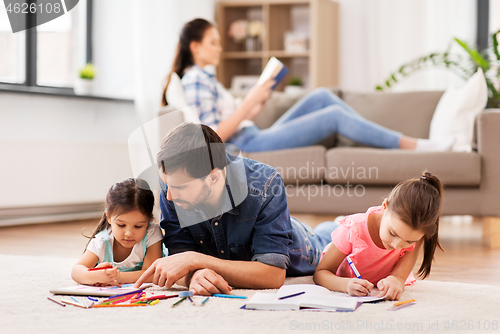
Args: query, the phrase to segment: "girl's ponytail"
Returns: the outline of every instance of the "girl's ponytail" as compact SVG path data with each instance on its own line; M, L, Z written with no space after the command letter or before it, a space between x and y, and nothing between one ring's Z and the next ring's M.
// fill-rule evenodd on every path
M89 238L89 240L85 248L86 249L91 240L100 232L108 228L109 226L109 222L108 224L107 219L106 212L104 212L102 217L93 233Z
M436 246L443 250L440 244L438 235L442 204L443 186L439 178L426 171L417 179L412 179L402 182L395 187L391 193L388 200L388 209L392 212L401 220L414 229L423 231L424 235L424 257L421 266L418 271L418 275L423 278L429 275L434 257Z
M434 257L436 247L439 247L443 251L444 251L439 241L438 233L436 232L435 234L428 238L424 235L424 243L423 247L424 251L424 255L422 263L418 271L418 276L424 279L430 274L432 264ZM439 224L439 221L436 223Z
M434 175L426 171L425 171L420 178L423 181L428 183L434 187L438 192L439 196L441 199L442 201L443 187L442 182Z
M435 223L436 229L435 233L429 237L424 236L424 257L421 266L418 271L418 275L423 278L426 278L430 273L431 268L434 257L436 247L438 247L443 251L444 251L439 241L438 233L439 229L439 222L441 213L441 209ZM426 171L425 171L420 178L422 181L426 182L434 187L437 191L439 195L440 201L440 207L442 206L442 202L443 186L440 180L434 175Z

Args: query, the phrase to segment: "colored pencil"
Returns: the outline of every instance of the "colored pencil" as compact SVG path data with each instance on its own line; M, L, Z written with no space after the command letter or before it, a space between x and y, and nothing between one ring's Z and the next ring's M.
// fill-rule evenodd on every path
M232 295L226 294L213 294L213 297L228 298L243 299L247 299L247 297L245 296Z
M65 307L67 305L63 303L55 299L56 298L47 297L48 299L58 304L59 305L60 305Z
M143 306L148 306L148 304L116 304L104 305L98 304L93 306L94 308L109 307L126 307Z
M293 294L285 296L278 298L280 300L290 298L304 294L305 294L305 291L301 291L303 292L300 292Z
M135 290L130 292L117 295L112 296L107 299L106 301L110 301L117 298L125 296L132 294L138 294L136 293L141 292L144 290L142 289L137 289L139 290Z
M139 299L134 300L136 301L143 301L160 300L172 298L178 297L177 293L176 295L160 295L148 297L144 297Z
M416 299L411 299L409 300L398 302L395 303L394 306L398 306L408 303L414 302L415 300Z
M207 297L202 301L201 305L203 306L209 299L209 297Z
M87 308L88 307L82 304L83 303L72 301L74 300L66 299L61 299L61 302L75 306L83 308Z
M171 306L172 308L176 306L186 299L188 298L186 297L182 297L182 298Z
M114 267L112 266L108 266L104 267L100 267L92 268L88 268L88 271L94 271L107 269L111 269Z

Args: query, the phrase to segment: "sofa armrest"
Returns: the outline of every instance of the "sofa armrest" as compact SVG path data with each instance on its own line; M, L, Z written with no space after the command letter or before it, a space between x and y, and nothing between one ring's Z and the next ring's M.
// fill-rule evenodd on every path
M498 204L498 192L500 188L500 109L487 109L479 115L476 124L477 146L477 150L480 155L482 160L481 177L480 192L481 200L479 201L483 215L488 216L495 216L500 217L500 207Z

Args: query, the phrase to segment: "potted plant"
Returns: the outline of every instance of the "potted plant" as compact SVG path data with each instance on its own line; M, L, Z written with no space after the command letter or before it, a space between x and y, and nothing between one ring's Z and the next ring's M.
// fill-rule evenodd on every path
M243 42L246 40L247 32L248 21L244 20L236 20L230 24L228 35L233 41L240 49L243 48Z
M79 70L79 77L75 80L74 84L74 88L75 94L80 95L91 95L93 91L93 79L95 75L95 68L92 63L87 63L84 67Z
M293 95L297 95L303 92L304 91L303 84L302 80L300 76L292 76L289 81L287 86L285 86L284 91L286 94Z
M261 37L263 33L264 29L264 24L260 21L256 20L254 21L250 21L247 26L247 30L246 51L261 51L262 49Z
M500 108L500 51L499 46L500 30L491 36L492 40L491 46L482 54L476 48L472 47L464 41L456 38L452 41L457 43L465 52L465 57L457 53L451 53L449 49L443 53L434 52L428 55L421 57L402 65L398 70L390 75L383 85L376 86L376 89L382 91L392 87L403 78L420 69L430 66L439 66L447 68L453 71L461 77L466 80L472 76L480 66L485 74L486 83L489 91L488 102L488 107L493 108Z

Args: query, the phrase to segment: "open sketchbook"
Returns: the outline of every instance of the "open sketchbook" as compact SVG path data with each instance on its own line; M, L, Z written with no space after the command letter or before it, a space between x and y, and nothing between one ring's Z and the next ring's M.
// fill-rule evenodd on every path
M274 90L277 85L282 81L289 71L287 67L280 61L276 57L271 57L263 71L257 82L257 86L263 83L270 78L272 78L276 81L272 88Z
M273 294L257 292L254 295L245 306L245 309L266 310L290 310L311 309L329 311L353 311L364 302L369 302L382 301L384 297L369 296L363 297L354 297L343 293L333 292L321 286L310 284L296 284L294 285L285 285L280 288L277 293ZM290 295L302 292L306 293L297 296L280 300L281 297Z
M114 286L104 287L97 287L85 285L77 285L63 288L55 289L50 290L50 293L57 295L75 295L90 296L107 297L134 291L138 289L134 288L134 284L122 284L121 287ZM142 284L139 289L143 289L153 286L151 282L146 284Z

